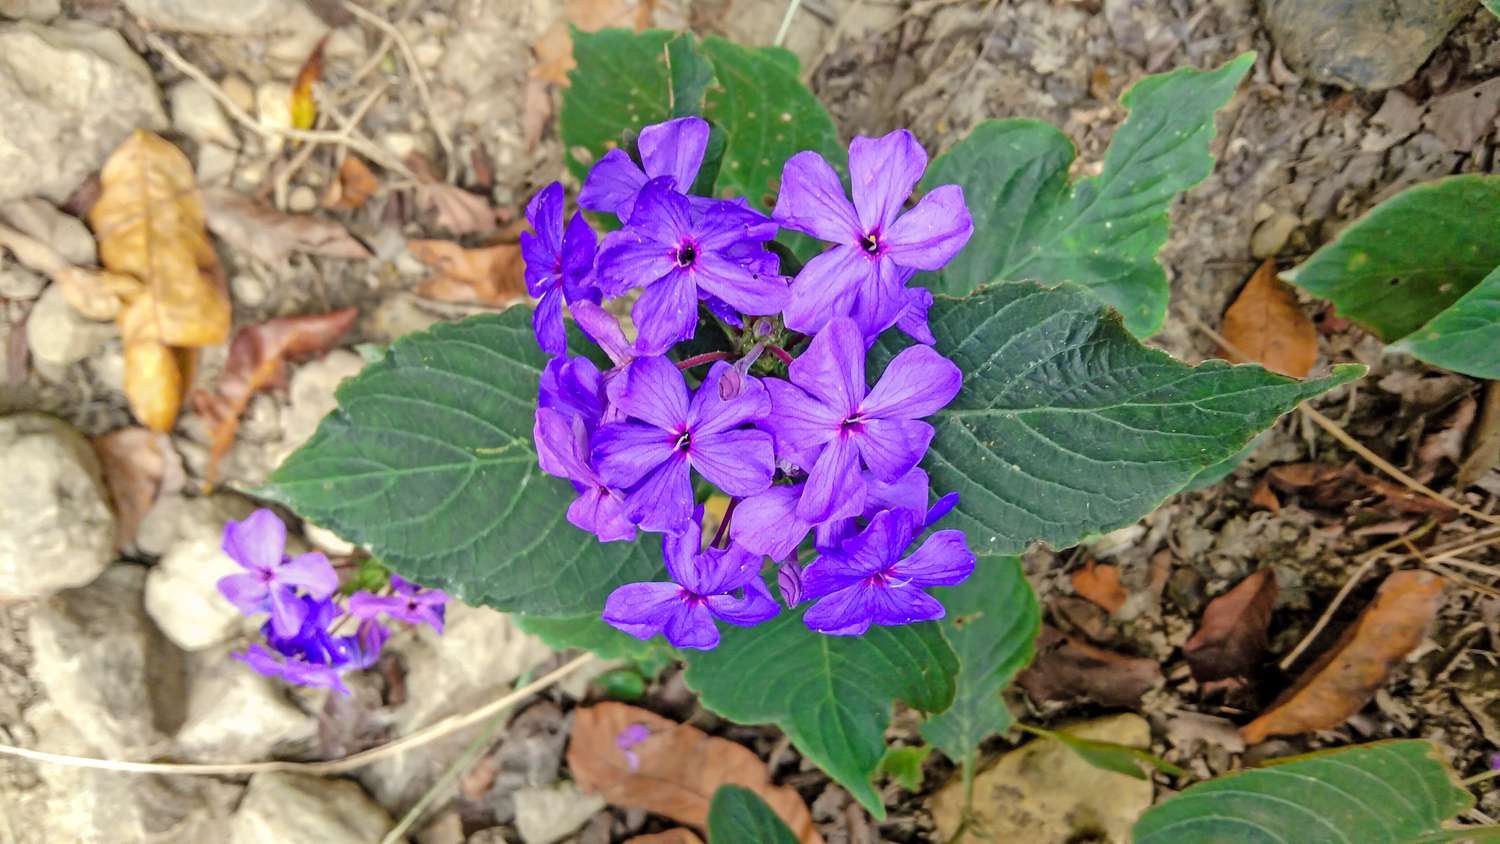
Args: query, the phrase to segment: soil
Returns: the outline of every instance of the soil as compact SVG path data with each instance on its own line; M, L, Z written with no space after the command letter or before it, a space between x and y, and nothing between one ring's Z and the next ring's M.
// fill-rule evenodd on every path
M1124 113L1117 96L1141 76L1183 65L1213 67L1248 49L1259 54L1250 78L1219 118L1213 175L1177 203L1162 260L1172 278L1172 312L1153 342L1194 363L1220 354L1208 331L1263 257L1292 267L1373 204L1412 184L1459 172L1495 172L1496 125L1459 147L1450 142L1464 133L1421 115L1431 102L1500 75L1500 23L1480 10L1457 26L1411 81L1389 92L1351 92L1304 81L1282 63L1251 0L921 0L807 0L789 39L844 138L910 127L935 156L989 118L1028 117L1052 121L1076 141L1078 173L1093 172ZM1153 725L1152 751L1204 778L1264 758L1391 737L1425 737L1440 743L1461 776L1483 772L1500 746L1500 696L1494 671L1500 627L1495 548L1476 550L1425 642L1362 712L1337 729L1232 752L1192 727L1195 712L1242 724L1263 710L1364 607L1390 566L1417 564L1400 549L1363 576L1301 659L1286 672L1277 663L1306 636L1371 548L1430 526L1422 547L1474 534L1477 522L1368 485L1334 496L1280 489L1275 512L1255 493L1271 465L1312 461L1377 472L1299 414L1291 414L1271 430L1248 461L1218 485L1176 496L1137 525L1073 550L1034 549L1024 559L1049 624L1105 648L1158 661L1167 680L1133 707ZM562 149L552 119L529 145L524 103L532 46L560 12L560 0L415 0L402 28L420 54L435 53L431 109L396 64L354 82L354 63L332 56L326 75L331 101L346 114L383 78L390 86L361 123L367 136L441 157L429 114L448 115L459 162L454 182L489 195L503 220L514 220L531 192L562 174ZM272 267L222 246L239 326L278 316L356 306L362 317L344 345L374 343L475 310L413 295L426 272L403 248L407 237L444 236L415 210L411 185L336 216L377 253L368 263L298 256ZM1487 513L1497 512L1500 474L1466 490L1453 489L1460 450L1425 447L1445 431L1462 443L1464 403L1480 401L1484 384L1393 354L1319 302L1303 299L1320 328L1321 367L1354 360L1371 366L1370 376L1317 402L1359 442L1445 494ZM929 797L956 774L938 753L927 757L924 787L915 793L886 782L887 820L875 823L775 730L729 724L698 706L674 667L665 668L636 703L746 745L769 761L774 779L800 792L829 843L935 841ZM1192 679L1181 651L1207 601L1261 567L1273 567L1280 587L1264 670L1236 688L1206 689ZM12 365L0 412L32 408L57 414L92 437L133 423L118 384L118 340L59 373ZM286 426L303 423L284 390L254 398L222 472L225 485L241 489L260 482L282 454ZM774 37L784 0L656 0L655 22L762 44ZM0 606L0 741L33 744L24 712L45 696L28 674L27 604ZM216 79L238 74L254 85L291 76L266 60L276 46L271 35L234 38L185 34L168 40ZM1090 559L1117 566L1131 599L1114 617L1076 596L1069 574ZM76 0L64 14L115 27L145 55L164 90L182 76L144 49L145 27L115 4ZM289 156L255 147L248 142L224 179L233 190L274 200L272 172ZM579 842L619 841L676 825L642 813L608 808L575 835ZM1010 700L1019 719L1046 727L1120 710L1076 701L1034 702L1012 689ZM207 431L189 416L172 437L193 481L202 477ZM288 185L323 192L335 169L333 152L316 151ZM456 808L466 834L496 825L492 804L460 797L432 813ZM378 711L401 693L401 665L384 664L364 707ZM21 794L38 783L32 764L0 760L0 793ZM1480 784L1472 822L1500 817L1500 791ZM889 734L899 743L919 744L916 714L899 711ZM575 699L553 692L545 720L564 731ZM13 349L29 304L0 300ZM211 385L225 352L209 349L197 378ZM986 759L1024 740L1014 732L985 746ZM371 743L358 735L328 744L331 754ZM1172 780L1158 776L1157 800L1172 794ZM70 207L86 207L91 187L84 185ZM1 823L0 840L29 840ZM310 4L332 16L339 3Z

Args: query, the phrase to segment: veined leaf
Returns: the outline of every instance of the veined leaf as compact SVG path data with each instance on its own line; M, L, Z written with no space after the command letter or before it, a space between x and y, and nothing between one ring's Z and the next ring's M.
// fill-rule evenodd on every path
M669 86L670 109L672 117L679 117L702 114L706 90L713 81L713 68L697 47L691 34L681 34L668 41L666 46L669 70Z
M564 94L560 122L567 167L580 180L584 179L590 166L609 150L618 147L627 132L637 132L644 126L672 118L671 72L667 59L668 44L678 37L667 30L648 30L638 33L623 29L603 29L592 33L573 30L573 57L578 66L568 74L569 86ZM680 52L674 58L678 66L683 64Z
M860 637L826 636L809 630L801 620L806 608L788 611L753 629L724 626L720 646L713 651L688 653L685 680L708 708L741 724L774 723L783 730L803 754L823 768L876 817L884 818L884 805L870 781L885 752L884 731L889 723L891 704L898 699L921 711L942 711L952 702L958 661L935 623L874 628Z
M1019 729L1037 736L1056 740L1094 767L1144 780L1150 777L1140 765L1145 764L1172 776L1181 777L1189 774L1185 770L1141 748L1082 737L1065 731L1052 731L1028 725L1019 725Z
M1138 343L1099 301L1074 285L1048 289L1032 283L1007 283L990 286L963 300L941 299L933 305L929 320L939 349L964 372L964 386L953 402L930 420L937 431L924 464L936 491L958 491L962 498L946 524L965 530L976 554L1017 554L1038 538L1060 548L1131 523L1184 486L1202 470L1231 456L1298 402L1361 376L1364 367L1344 364L1322 379L1297 381L1254 366L1208 361L1194 368ZM875 359L889 359L905 341L888 333L873 349Z
M384 357L338 387L338 410L326 417L311 440L287 459L259 492L355 543L363 545L402 576L447 589L467 603L483 603L505 611L567 616L599 612L609 591L623 582L654 579L662 567L658 540L652 535L633 542L604 543L566 522L566 510L575 493L569 483L540 473L531 434L539 377L546 358L533 340L529 308L514 308L502 314L479 316L402 338L392 345Z
M1122 313L1127 327L1139 337L1156 333L1165 318L1169 292L1166 274L1155 258L1168 234L1168 211L1175 196L1206 178L1214 163L1209 151L1216 111L1226 103L1255 58L1249 52L1210 72L1184 68L1145 78L1124 94L1122 104L1131 111L1106 150L1101 175L1069 183L1068 172L1075 154L1071 142L1051 125L1029 120L1000 120L984 122L948 153L934 161L922 183L925 190L948 182L962 185L976 228L969 244L940 274L922 277L935 292L963 296L983 284L999 280L1034 280L1050 285L1074 281Z
M791 830L760 797L748 789L732 785L725 785L717 789L711 801L708 819L709 844L797 844L797 839Z
M590 651L602 659L611 660L620 659L638 661L648 659L662 653L670 653L660 639L644 641L628 635L610 626L596 613L565 617L552 617L515 614L512 619L522 630L536 636L554 650L575 648Z
M1452 305L1442 311L1411 335L1391 345L1391 350L1409 353L1431 364L1479 378L1500 380L1500 265ZM1500 220L1500 208L1496 208L1495 218ZM1499 231L1493 236L1500 238Z

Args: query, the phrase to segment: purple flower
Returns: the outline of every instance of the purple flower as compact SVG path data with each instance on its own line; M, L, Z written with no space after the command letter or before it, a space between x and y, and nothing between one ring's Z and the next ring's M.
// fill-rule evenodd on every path
M926 168L928 156L909 131L899 130L878 138L855 137L850 146L849 157L853 202L847 200L836 172L818 153L801 151L786 162L773 218L781 225L835 244L808 262L793 284L784 319L789 328L806 333L817 332L837 316L853 316L866 336L876 335L905 316L910 322L923 315L908 311L910 301L903 287L915 271L941 269L966 243L974 228L959 185L943 185L929 192L905 215L901 209ZM916 336L909 324L903 328Z
M739 393L728 399L721 397L718 383L730 366L723 362L716 362L691 400L682 373L664 357L635 359L607 388L611 406L632 421L603 424L594 437L592 457L600 478L609 487L626 490L624 516L646 530L674 532L691 520L694 500L689 469L695 470L729 496L744 497L764 491L769 485L775 469L771 435L742 426L764 422L772 405L759 379L744 378Z
M576 323L583 332L600 347L617 367L625 365L636 356L634 347L626 340L625 335L616 317L595 303L583 301L573 305L572 312Z
M670 178L669 187L686 195L696 179L711 131L707 122L697 117L684 117L645 127L640 133L637 144L645 170L636 165L624 150L616 149L609 151L590 169L579 195L579 205L591 211L615 214L622 223L629 221L639 193L649 180L665 177Z
M931 534L913 554L902 557L923 522L906 509L877 513L865 531L846 541L839 549L826 551L802 572L804 599L816 601L803 618L810 629L832 635L861 635L873 624L897 625L943 618L945 608L923 588L956 585L968 577L976 562L960 530L942 530Z
M638 331L637 349L640 354L660 354L677 341L693 337L698 318L698 301L701 294L746 314L777 314L788 301L787 279L775 273L776 258L761 246L776 235L776 224L757 212L733 202L715 202L700 212L692 207L687 198L671 189L671 178L652 179L639 193L626 228L607 235L601 247L596 270L604 293L615 297L634 287L644 288L631 313Z
M544 472L570 481L579 495L568 508L567 520L580 529L593 533L602 541L632 540L636 535L636 528L625 516L625 500L623 494L606 483L594 468L590 450L590 434L579 416L570 418L553 409L539 407L536 412L534 435L540 465Z
M322 552L311 552L289 558L285 553L286 527L269 509L259 509L243 521L226 523L222 544L223 552L248 571L220 578L217 584L219 590L238 610L248 615L264 611L270 611L271 626L282 636L296 635L302 625L308 610L295 591L300 587L315 599L326 599L338 589L338 576Z
M560 182L553 182L533 196L524 213L535 232L522 233L520 243L525 265L525 280L529 294L539 299L533 318L534 333L541 348L550 355L562 355L567 345L562 313L563 301L587 301L598 296L590 280L596 248L596 238L581 212L576 212L564 228L564 192Z
M591 360L582 356L571 358L558 357L550 360L544 367L539 386L538 407L556 410L567 418L579 418L591 433L602 420L606 410L603 376Z
M352 635L339 637L332 634L336 625L337 605L331 600L300 596L296 599L303 607L303 621L292 635L281 635L269 621L263 629L268 647L253 643L245 652L232 655L259 673L300 685L329 688L346 695L350 693L339 676L344 671L368 668L374 664L389 634L388 630L372 618L361 621Z
M865 349L862 334L851 320L839 317L828 324L789 367L790 383L776 379L767 382L773 409L765 424L775 437L777 455L809 470L807 484L796 509L799 516L814 525L840 515L853 515L851 500L863 504L864 484L859 469L861 458L874 477L889 484L898 480L919 463L934 433L932 426L919 420L936 412L957 394L963 378L957 366L925 345L906 348L892 359L875 387L867 392L864 365Z
M651 736L649 728L642 724L634 723L622 729L616 738L616 744L626 758L628 767L632 771L638 770L640 763L639 756L631 749Z
M776 615L779 609L760 576L761 556L733 544L724 549L711 548L700 551L701 527L692 520L680 534L664 536L663 549L667 570L673 582L649 582L626 584L613 591L607 599L602 620L630 635L644 640L662 632L674 647L709 650L720 642L715 619L749 628Z
M424 588L392 573L390 582L395 594L383 596L363 591L356 592L347 600L348 613L357 618L373 621L382 613L391 619L415 625L426 624L440 634L443 632L445 609L448 597L442 590Z
M249 646L246 652L231 654L234 658L243 661L258 673L298 685L331 689L348 696L351 692L343 683L338 669L325 664L319 664L297 657L290 657L273 653L258 643Z

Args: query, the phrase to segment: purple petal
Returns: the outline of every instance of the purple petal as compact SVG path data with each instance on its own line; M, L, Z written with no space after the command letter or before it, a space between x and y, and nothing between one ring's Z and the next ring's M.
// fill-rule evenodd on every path
M888 256L882 256L875 263L875 270L861 286L850 307L849 314L864 336L871 341L897 322L909 306L909 298L904 284L914 273L897 267Z
M675 189L685 194L691 189L698 173L709 138L710 126L700 117L684 117L645 127L641 130L637 142L646 174L651 178L667 176L672 178Z
M698 604L687 605L684 610L668 618L664 632L669 642L675 647L702 650L710 650L716 647L721 639L713 620L713 615L706 605Z
M932 426L919 420L875 419L864 423L862 432L854 438L865 463L875 477L887 482L898 480L918 464L926 452L934 433Z
M965 246L973 232L973 225L960 185L942 185L927 193L915 206L900 217L885 233L886 254L900 266L931 271L940 269Z
M693 233L691 206L687 198L675 190L670 177L654 178L641 189L629 218L629 229L647 232L660 243L675 245Z
M560 287L554 287L543 294L538 302L533 315L533 330L539 346L546 354L556 357L564 354L566 350L566 334L562 316L563 292Z
M581 483L592 483L598 478L588 465L589 452L586 434L583 429L582 420L568 417L553 408L540 407L536 410L533 433L540 467L547 474Z
M569 417L580 417L590 430L596 426L604 412L603 388L601 374L595 365L587 358L580 356L572 358L553 358L544 367L539 386L538 407L554 408Z
M789 377L792 382L828 406L847 415L853 413L860 405L866 394L865 371L865 348L862 334L851 320L842 318L834 320L815 336L804 353L797 357L789 367Z
M703 595L727 594L744 588L753 583L762 583L763 556L733 542L726 548L707 548L699 555L700 567L702 571L702 589L698 590Z
M611 233L605 237L598 253L596 270L601 290L608 296L618 296L635 287L648 286L674 271L677 266L670 244L659 241L649 229L628 228Z
M719 253L733 262L746 264L757 271L775 272L780 260L772 253L765 250L764 242L774 238L778 229L774 220L739 202L719 201L702 210L695 225L695 236L701 252Z
M325 555L320 552L309 552L291 558L276 569L274 579L276 583L294 587L300 587L313 597L320 600L327 598L338 590L338 576Z
M636 349L641 355L661 355L678 341L692 338L697 324L697 300L696 289L692 275L677 269L675 267L663 278L647 287L632 308L632 319L638 330Z
M863 515L867 518L873 518L879 511L889 509L905 509L920 515L925 513L929 496L929 477L921 468L913 468L895 481L889 482L883 481L871 474L867 479L867 501Z
M292 659L283 660L272 654L259 644L252 644L245 653L236 653L231 656L244 662L257 672L265 676L282 679L292 683L311 687L328 688L346 696L351 693L342 682L338 671L330 666L313 664L302 660Z
M959 493L955 491L942 496L927 512L923 524L923 529L930 528L951 512L958 505L960 498Z
M269 587L259 574L247 572L224 576L216 584L219 592L238 610L243 614L250 615L268 610Z
M622 489L632 487L668 460L681 460L681 454L674 452L675 441L660 429L652 426L628 422L602 425L595 435L592 444L592 458L598 475L607 485Z
M709 610L718 618L738 626L749 627L762 623L778 614L780 608L763 583L758 578L745 585L743 597L738 599L726 594L709 597L706 602Z
M675 456L660 466L626 495L624 516L645 530L655 532L677 532L691 519L693 512L693 496L688 461Z
M280 563L284 553L286 534L285 525L271 510L262 508L257 510L241 522L230 521L225 524L222 546L223 551L243 567L254 569L271 569Z
M570 302L585 299L591 285L587 283L593 269L597 246L597 237L580 211L574 213L565 230L562 249L562 267L565 292Z
M585 209L599 212L616 214L622 222L629 219L637 195L648 180L646 176L624 150L614 149L606 153L589 171L578 197L578 204Z
M874 609L872 605L873 588L855 585L824 597L807 610L803 621L809 629L829 635L855 636L864 634L871 625Z
M696 262L693 275L699 288L712 294L747 315L773 315L781 312L789 300L788 280L784 276L757 274L714 253L704 253Z
M581 330L602 349L616 365L622 365L630 361L634 356L633 350L626 338L617 318L597 304L585 300L574 302L571 306L571 311L575 321Z
M832 319L850 314L855 299L865 281L874 275L877 265L854 246L840 245L816 255L805 265L791 285L784 316L787 328L807 334L819 332Z
M928 156L911 133L903 129L891 132L879 138L855 137L849 146L849 164L852 194L863 230L888 230L924 172Z
M662 631L668 620L683 609L683 588L674 583L649 582L625 584L615 589L607 598L602 617L605 622L630 635L640 639L649 639Z
M859 473L857 450L850 437L837 436L830 441L811 469L803 496L798 506L798 516L815 524L830 518L852 499L863 503L864 485Z
M930 347L920 345L907 348L895 356L859 408L865 416L886 419L915 419L930 416L945 406L957 395L962 384L962 373L956 365Z
M823 446L837 435L845 415L843 410L829 406L810 396L803 390L783 380L774 378L763 381L771 400L772 409L762 426L771 432L778 456L795 461L803 467L810 467Z
M777 575L777 586L783 601L787 607L794 607L801 603L803 594L802 585L802 570L798 562L794 560L789 560L780 564Z
M729 495L739 497L754 495L768 488L775 471L773 442L770 435L758 430L732 430L706 434L694 434L689 454L693 467L708 480Z
M759 379L746 376L740 378L739 389L730 399L721 396L720 381L734 372L733 365L721 361L714 363L692 400L688 412L688 426L695 436L717 433L748 423L760 423L771 414L771 398Z
M813 527L812 523L797 516L797 504L803 489L801 484L792 486L773 486L760 494L746 498L736 508L730 530L733 541L758 553L769 556L774 560L784 560L793 553Z
M534 231L538 246L551 259L561 254L563 247L563 232L562 221L565 201L563 185L555 180L533 195L525 211L525 216Z
M871 589L871 599L869 603L872 622L884 626L893 626L941 619L945 614L942 604L913 584L891 581L885 586Z
M636 527L624 517L624 497L613 491L596 486L586 488L569 507L567 514L569 522L580 529L595 534L600 541L607 542L636 539Z
M922 287L905 288L908 295L908 306L897 319L896 326L919 343L934 345L936 341L928 325L928 316L933 300L932 292Z
M856 586L870 576L871 573L850 567L845 561L835 557L823 555L804 568L801 575L802 596L804 600L816 600L843 590Z
M907 511L883 511L872 518L864 531L843 544L836 553L825 554L822 560L835 559L843 566L862 575L868 575L885 570L900 558L910 543L918 522L917 517Z
M834 169L817 152L803 151L790 158L784 166L777 202L772 216L781 226L803 232L823 240L843 244L856 244L862 233L854 207L845 196L843 187Z
M533 232L521 232L520 245L524 266L524 280L528 294L536 298L558 286L559 278L553 267L558 257L556 252L550 251L545 243Z
M952 586L964 581L972 572L976 563L975 555L967 547L965 535L959 530L941 530L930 535L914 553L890 567L890 576L908 581L917 587Z
M300 600L290 588L273 586L270 590L270 619L271 625L276 634L283 637L294 637L301 631L302 625L308 614L307 608L304 602Z
M620 376L609 384L608 393L611 403L625 414L667 431L675 432L685 426L689 417L689 396L683 376L676 366L664 357L643 357L632 362Z
M672 580L693 592L702 594L705 590L701 573L695 563L702 550L701 508L698 508L680 531L664 536L662 540L662 552L667 571Z

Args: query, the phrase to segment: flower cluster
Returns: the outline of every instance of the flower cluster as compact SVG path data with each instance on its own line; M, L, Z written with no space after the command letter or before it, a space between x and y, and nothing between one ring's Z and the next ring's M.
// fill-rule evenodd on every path
M962 582L976 563L961 531L940 529L913 543L957 504L952 493L929 506L929 477L918 467L935 432L925 419L953 400L963 381L958 367L935 351L926 318L932 295L908 284L916 272L940 269L965 245L974 227L958 185L935 187L907 210L906 203L926 168L927 155L908 131L854 140L848 153L852 201L833 166L814 152L801 152L786 163L772 217L744 202L693 194L711 130L704 120L688 116L642 129L633 154L613 149L591 168L577 200L583 209L617 218L622 227L597 242L581 212L565 219L562 185L554 183L534 196L525 213L535 233L522 239L530 291L540 299L534 323L538 343L552 358L542 373L534 433L541 469L571 482L579 494L566 514L571 523L606 542L634 539L640 531L660 533L669 582L631 583L618 588L607 598L603 620L640 639L662 634L676 647L710 649L719 643L718 621L751 627L805 601L807 626L831 635L859 635L873 625L895 625L941 618L944 608L924 589ZM774 239L784 228L831 243L789 279ZM893 326L919 342L894 355L872 388L866 378L866 350ZM579 328L603 350L613 365L603 371L587 356L568 356L561 307L565 300ZM705 547L699 494L705 484L730 499L716 536ZM634 340L600 303L633 291ZM727 336L728 351L706 351L699 330ZM774 564L782 603L771 595L764 570L767 557ZM819 556L804 567L798 553L810 536ZM697 355L679 345L696 339Z
M245 615L270 614L262 629L266 644L254 643L244 652L233 655L260 673L301 685L329 688L349 694L340 677L344 672L372 667L391 631L380 619L427 625L442 633L447 597L443 591L423 588L392 574L389 595L356 590L340 604L338 575L326 557L317 551L289 557L285 552L286 527L271 510L259 509L242 521L225 524L222 550L246 571L222 577L217 583L220 594ZM335 634L353 626L344 636Z

